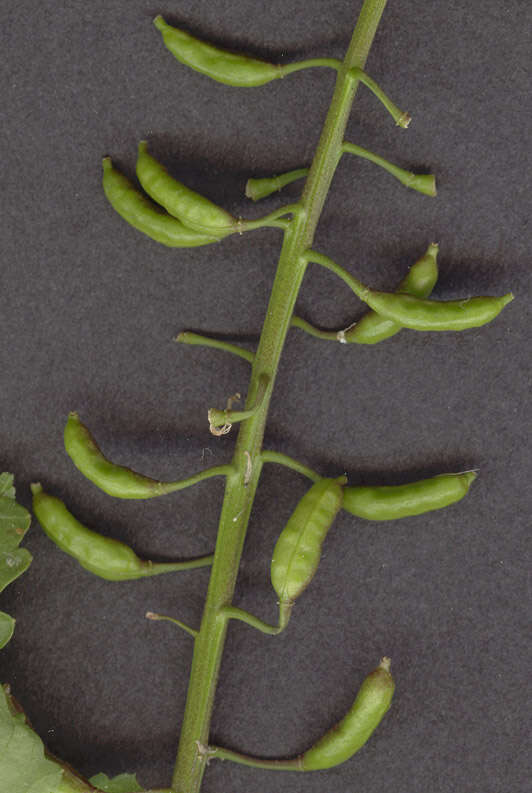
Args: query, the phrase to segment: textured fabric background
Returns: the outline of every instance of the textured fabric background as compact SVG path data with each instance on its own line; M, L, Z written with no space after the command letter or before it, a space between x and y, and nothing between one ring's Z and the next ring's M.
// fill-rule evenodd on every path
M481 469L469 498L443 512L377 525L341 514L327 540L318 574L296 609L289 631L274 640L237 623L230 627L212 726L215 742L264 756L289 756L305 749L348 710L360 682L384 654L390 654L398 687L393 707L370 743L351 762L328 772L305 775L276 774L213 762L205 776L204 793L466 793L525 793L529 779L531 454L530 449L530 208L529 129L530 4L523 0L389 1L367 69L414 119L409 131L399 130L368 91L360 89L349 126L349 138L410 169L437 173L437 200L409 191L370 163L346 157L338 168L314 244L376 288L392 289L431 240L440 242L439 299L514 291L517 298L491 326L458 334L402 333L378 347L348 348L291 332L282 361L265 442L332 476L347 471L352 483L396 484L445 471ZM223 484L216 480L152 502L116 502L81 477L64 452L61 433L69 410L77 409L110 458L162 479L177 478L230 459L235 434L217 440L208 433L206 411L247 386L248 364L213 350L176 346L171 339L185 327L254 343L260 330L279 251L280 233L265 229L207 248L167 250L134 231L108 206L101 189L100 157L107 154L132 178L138 139L149 138L151 151L180 179L238 215L255 217L299 196L298 184L254 207L242 196L247 176L277 173L309 163L333 89L333 72L315 69L251 91L221 86L175 62L150 22L156 13L220 45L283 62L321 55L343 57L361 0L244 0L153 2L122 0L62 3L3 0L0 25L3 59L1 144L0 468L15 472L21 501L29 507L29 482L39 480L86 523L131 544L143 557L178 558L205 553L214 543ZM208 577L206 570L119 585L95 579L54 547L35 521L25 544L35 556L31 570L3 594L1 607L18 617L15 638L0 657L0 679L8 681L49 748L85 773L135 771L144 786L168 785L184 703L193 642L172 625L145 621L146 609L169 613L198 626ZM307 483L295 473L269 465L264 472L252 517L234 603L269 620L277 618L268 565L276 538ZM322 327L342 328L362 314L361 305L338 279L312 265L298 300L298 313Z

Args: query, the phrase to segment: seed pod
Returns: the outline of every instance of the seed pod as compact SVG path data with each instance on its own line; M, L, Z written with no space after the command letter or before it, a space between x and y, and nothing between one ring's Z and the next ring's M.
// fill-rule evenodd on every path
M271 576L272 584L282 604L292 602L302 594L314 576L320 560L322 544L342 503L342 486L346 480L344 476L337 479L322 479L313 485L299 502L282 532L275 546L271 566Z
M126 467L114 464L104 456L87 428L81 421L77 413L70 412L64 431L64 442L66 451L80 472L102 490L112 496L127 499L146 499L166 494L175 490L175 483L168 483L160 482L140 474Z
M138 155L136 167L137 176L141 185L148 195L167 210L170 214L195 231L207 233L211 235L222 236L232 233L236 230L237 220L224 210L203 196L187 187L171 177L163 166L152 156L147 151L147 141L140 141L138 148Z
M81 566L99 577L114 581L140 578L152 574L150 570L154 567L153 563L143 561L126 545L118 541L101 535L82 525L67 509L62 501L44 492L40 484L36 483L31 485L33 496L33 510L46 534L60 548L78 561Z
M371 520L390 520L417 515L442 508L461 500L467 493L477 474L472 471L453 474L444 474L404 485L367 487L344 487L343 508L355 516Z
M33 510L46 534L59 548L77 560L79 564L90 572L104 579L115 581L131 580L166 573L194 569L211 565L214 558L213 554L181 562L155 562L141 560L130 547L121 542L95 532L81 524L68 510L62 501L44 492L39 483L32 483L31 488L33 495Z
M436 283L438 276L437 258L438 250L438 245L433 243L428 248L423 257L416 261L396 290L396 293L409 294L419 298L425 298L430 295ZM374 344L382 341L396 334L401 330L402 326L395 322L374 312L370 311L360 320L338 334L338 339L343 343Z
M161 33L166 47L180 62L201 73L219 82L236 87L253 87L265 84L283 76L280 66L224 50L196 38L181 30L168 25L160 15L154 19L154 24Z
M476 297L452 301L436 301L419 299L410 295L379 292L367 289L361 297L377 313L405 327L419 331L458 331L481 326L493 320L514 297L512 292L500 297Z
M394 683L390 673L390 662L388 658L383 658L379 666L365 678L354 702L346 716L299 758L301 771L326 769L341 764L354 755L367 741L380 722L390 706L394 690Z
M219 241L219 237L197 232L189 228L173 217L160 211L156 206L137 190L133 186L126 177L114 168L110 158L106 156L103 160L103 186L106 197L118 214L131 225L152 239L168 247L194 247L208 244Z

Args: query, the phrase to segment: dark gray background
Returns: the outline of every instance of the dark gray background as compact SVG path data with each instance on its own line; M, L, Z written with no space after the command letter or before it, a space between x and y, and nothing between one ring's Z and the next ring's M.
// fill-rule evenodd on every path
M324 793L523 792L527 789L530 715L530 407L529 105L530 11L529 2L389 0L367 69L414 119L408 131L399 130L368 91L360 90L349 126L349 138L408 168L436 172L440 195L434 200L406 190L370 163L345 158L335 178L314 243L374 287L392 289L431 240L441 243L439 299L514 291L517 298L491 326L458 334L402 333L379 347L347 348L291 332L283 357L265 442L329 474L349 473L351 483L400 483L435 473L478 467L481 473L467 500L444 511L378 526L341 514L327 540L319 574L297 606L289 631L275 640L236 623L230 629L211 731L216 742L268 757L300 753L348 709L360 682L383 654L391 655L398 688L393 707L373 739L355 759L337 769L301 777L212 763L205 778L204 793ZM206 410L247 386L248 364L216 351L176 346L171 338L184 327L254 341L261 326L279 250L280 233L267 229L206 248L167 250L130 228L111 209L102 194L100 160L107 153L133 177L137 141L148 136L151 150L176 176L240 216L258 216L263 211L242 197L247 176L275 173L309 163L333 88L333 72L314 70L253 90L227 88L184 68L165 49L151 21L156 12L221 45L280 61L325 55L343 57L361 1L298 0L165 3L126 0L59 3L9 0L2 5L2 207L0 468L15 472L21 501L29 507L29 482L39 480L87 524L128 542L146 558L183 557L207 552L214 542L223 486L218 480L151 502L117 502L99 491L73 468L61 445L67 412L76 408L110 458L165 480L230 459L234 435L217 440L208 433ZM86 773L136 771L143 785L168 785L182 716L192 641L172 625L145 621L146 609L169 613L198 626L208 575L205 570L123 585L96 580L53 546L35 522L25 544L35 556L30 571L2 595L2 608L17 616L16 637L0 657L0 678L8 681L50 749ZM268 567L276 537L307 484L297 474L270 466L263 472L234 601L271 621L277 618ZM361 305L333 275L311 267L298 300L298 313L324 327L341 328L361 314ZM265 212L281 204L282 196L264 201ZM298 197L296 185L286 191L286 201Z

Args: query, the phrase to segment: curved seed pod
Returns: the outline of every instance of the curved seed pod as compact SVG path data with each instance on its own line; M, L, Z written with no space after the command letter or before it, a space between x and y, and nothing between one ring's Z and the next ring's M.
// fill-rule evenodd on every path
M365 678L354 702L346 716L299 758L302 771L325 769L343 763L355 754L367 741L380 722L390 706L394 691L394 682L390 673L390 662L388 658L383 658L379 666Z
M62 501L44 492L40 484L36 483L31 485L33 496L33 510L46 534L57 546L77 560L80 565L92 573L108 580L125 580L139 578L152 574L153 563L140 560L131 548L120 542L103 536L82 525L67 509Z
M140 141L138 148L138 155L136 167L137 176L141 185L148 195L167 210L172 215L193 230L219 236L230 234L236 230L237 220L224 210L203 196L182 184L169 175L165 168L152 156L147 151L147 141Z
M236 87L253 87L262 85L282 77L282 70L280 66L224 50L196 38L181 30L168 25L159 14L154 20L154 24L161 33L166 47L180 62L201 73L219 82Z
M473 470L463 473L445 474L404 485L367 487L344 487L343 508L355 516L371 520L390 520L417 515L442 508L461 500L468 492L477 475Z
M420 299L410 295L379 292L367 289L359 296L377 313L405 327L419 331L458 331L481 326L493 320L514 297L512 292L500 297L476 297L451 301L436 301Z
M30 486L33 494L33 510L46 534L58 547L77 560L79 564L90 572L104 579L115 581L131 580L166 573L194 569L211 565L214 557L212 554L194 559L180 562L155 562L141 560L130 547L121 542L104 536L89 529L82 524L69 512L64 503L57 498L45 493L39 483L35 483Z
M271 566L271 576L272 584L282 604L293 602L306 589L317 569L321 555L322 544L333 521L342 504L342 486L346 480L344 476L337 479L322 479L313 485L299 502L282 532L275 546Z
M134 187L127 178L113 167L111 158L107 157L103 159L103 186L106 197L118 214L131 225L152 239L169 247L194 247L208 244L219 241L219 237L196 232L184 225L175 218L158 210L156 206L138 191Z
M114 464L104 456L87 428L81 421L76 412L70 412L64 431L64 442L66 451L80 472L102 490L112 496L127 499L146 499L166 494L175 490L175 483L164 483L142 475L126 467Z
M395 291L404 294L409 294L419 298L425 298L430 295L436 283L438 277L437 256L439 248L437 244L432 243L422 257L414 263L406 276ZM395 322L374 312L370 311L360 320L338 334L338 340L343 343L374 344L391 337L399 332L402 326Z

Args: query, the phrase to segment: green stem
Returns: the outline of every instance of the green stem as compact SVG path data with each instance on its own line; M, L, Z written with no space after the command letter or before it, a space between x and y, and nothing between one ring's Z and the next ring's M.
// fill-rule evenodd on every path
M230 619L239 620L268 635L277 635L285 629L288 624L293 606L293 602L286 602L284 601L279 604L279 620L278 625L274 626L262 620L249 612L236 607L230 606L226 607L221 611L222 615Z
M289 226L290 221L282 219L284 215L291 214L296 214L299 210L299 204L289 204L275 210L263 217L253 220L243 220L239 221L240 226L237 230L241 233L266 227L271 227L280 228L285 231Z
M190 345L204 346L228 352L240 357L252 364L254 359L254 353L236 345L220 340L212 338L189 331L186 331L179 334L173 341Z
M339 71L331 103L301 200L301 210L295 214L284 234L284 240L261 336L253 365L248 395L248 406L254 406L261 376L269 376L268 390L259 408L253 416L243 423L238 435L231 472L227 477L212 571L199 634L195 641L190 680L177 758L172 781L172 790L176 793L198 793L208 758L199 749L208 745L210 722L228 622L221 611L231 605L249 518L262 466L261 449L268 410L278 365L307 263L303 254L311 245L320 215L339 159L346 126L358 81L348 78L348 71L354 67L363 68L387 0L365 0L347 54Z
M181 621L171 617L148 611L145 615L146 618L153 621L168 621L178 626L187 633L194 638L196 638L198 634L197 630L192 628Z
M322 477L310 468L296 460L283 453L267 450L263 450L261 454L262 462L265 463L276 463L289 468L305 476L314 482L318 482Z
M404 170L376 154L357 145L345 141L342 147L343 152L355 155L368 160L381 167L392 175L402 184L423 194L433 197L436 195L436 187L434 174L417 174Z
M312 325L300 317L294 315L291 322L291 326L302 330L313 337L324 340L333 341L338 341L337 331L327 331L321 330Z
M150 562L144 573L146 577L158 575L164 573L177 572L195 569L213 565L214 554L204 556L195 559L178 562Z
M194 485L201 481L217 476L228 476L233 472L233 468L231 464L214 466L184 479L174 482L166 482L160 483L160 495L173 493Z
M332 272L345 282L350 289L365 303L370 290L366 286L328 256L319 253L313 250L309 250L304 254L307 261L319 264Z
M352 71L353 76L357 78L362 83L376 96L393 118L398 126L406 129L409 125L411 118L409 114L400 110L388 97L382 90L378 84L368 75L360 69L355 68Z
M255 202L270 195L275 192L279 192L287 185L303 178L307 176L309 168L300 168L281 174L277 176L260 178L249 178L246 184L245 195Z
M309 68L316 67L322 67L331 68L337 71L341 68L343 62L335 58L315 58L289 64L283 65L280 68L283 77L295 72Z
M269 770L284 771L304 771L299 758L295 758L287 760L267 759L260 759L217 746L209 746L205 753L209 759L229 760L236 763L250 767Z

